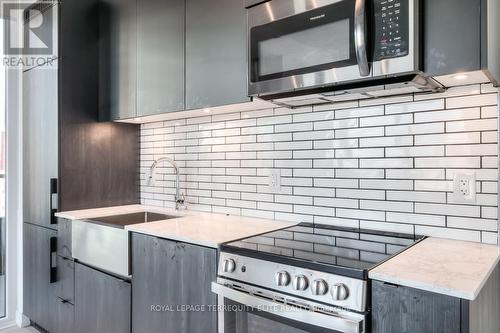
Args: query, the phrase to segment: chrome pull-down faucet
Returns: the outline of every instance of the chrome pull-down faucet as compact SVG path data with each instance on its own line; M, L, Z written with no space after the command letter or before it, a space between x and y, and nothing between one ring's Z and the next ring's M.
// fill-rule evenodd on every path
M175 200L176 205L175 210L185 210L186 208L185 202L185 198L184 194L180 193L180 183L179 168L176 162L172 159L168 157L161 157L154 161L150 168L149 172L149 176L147 182L147 186L151 185L154 176L154 172L156 168L159 163L165 161L169 163L174 169L176 177L175 185L176 189Z

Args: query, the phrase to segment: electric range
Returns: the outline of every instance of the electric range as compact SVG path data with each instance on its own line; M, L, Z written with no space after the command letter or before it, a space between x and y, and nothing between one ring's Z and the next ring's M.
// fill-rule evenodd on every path
M220 249L217 281L212 284L213 291L219 295L219 303L226 307L219 312L219 332L287 332L333 332L365 332L368 328L367 320L369 313L369 290L368 271L422 239L413 235L301 223L296 226L225 244ZM228 305L238 306L232 312ZM257 330L252 330L253 326L262 328Z

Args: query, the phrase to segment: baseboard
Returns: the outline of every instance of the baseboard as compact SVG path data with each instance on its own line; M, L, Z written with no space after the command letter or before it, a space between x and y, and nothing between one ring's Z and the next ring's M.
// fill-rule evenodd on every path
M30 319L23 314L22 312L18 311L16 311L16 323L18 327L26 327L30 325Z

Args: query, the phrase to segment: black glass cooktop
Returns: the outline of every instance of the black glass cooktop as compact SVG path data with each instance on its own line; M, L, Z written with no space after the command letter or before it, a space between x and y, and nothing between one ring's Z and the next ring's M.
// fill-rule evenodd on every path
M423 237L404 234L391 233L368 230L344 228L309 224L303 223L293 227L225 244L221 246L221 251L230 252L265 260L273 261L286 264L358 278L366 279L369 270L394 255L409 247Z

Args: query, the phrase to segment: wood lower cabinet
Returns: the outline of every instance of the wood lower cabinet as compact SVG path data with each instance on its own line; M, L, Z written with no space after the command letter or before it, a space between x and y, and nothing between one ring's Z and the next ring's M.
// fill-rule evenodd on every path
M74 305L68 302L59 300L55 308L54 313L55 323L54 328L54 332L50 333L74 333L74 318L75 314L74 309Z
M216 306L216 295L211 292L211 283L216 277L216 250L209 248L132 233L132 333L215 333L217 329L217 316L215 311L210 311L208 306ZM194 306L204 307L204 311L188 310L181 307Z
M130 320L131 288L130 282L104 273L81 264L77 263L75 265L75 333L105 332L108 333L125 333L130 332Z
M500 268L497 267L486 282L478 296L472 301L402 286L395 285L377 281L372 281L372 333L470 333L498 333L500 329Z
M437 294L411 288L389 284L377 281L373 281L372 288L372 333L379 333L397 332L404 333L460 333L461 321L461 300L457 298Z
M23 249L24 253L23 270L24 279L23 288L24 307L23 311L25 315L29 317L32 322L50 332L55 332L55 320L51 312L57 305L55 291L56 273L52 269L55 265L55 249L53 247L57 235L56 231L28 223L24 223L23 232Z

